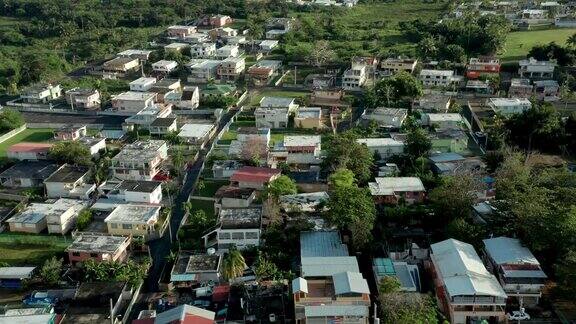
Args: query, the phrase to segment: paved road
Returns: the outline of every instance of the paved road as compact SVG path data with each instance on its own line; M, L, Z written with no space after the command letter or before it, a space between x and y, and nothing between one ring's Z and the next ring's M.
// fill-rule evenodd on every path
M183 219L185 213L182 207L183 203L187 201L193 190L200 175L203 164L208 150L202 150L197 160L192 166L188 168L182 187L174 202L169 230L166 230L162 237L149 243L153 263L144 285L144 290L151 292L159 291L158 282L163 269L166 264L166 258L170 253L171 244L170 241L170 235L172 235L173 240L177 240L177 234ZM218 131L214 134L218 134L231 119L240 111L236 109L228 112L223 116L218 125ZM208 148L211 147L216 135L204 146Z

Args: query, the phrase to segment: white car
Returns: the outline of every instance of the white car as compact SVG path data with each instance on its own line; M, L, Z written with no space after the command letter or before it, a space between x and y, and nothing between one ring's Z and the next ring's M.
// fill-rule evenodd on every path
M530 320L530 316L528 313L520 311L513 311L512 313L508 313L507 316L508 320L513 320L517 321L522 320Z

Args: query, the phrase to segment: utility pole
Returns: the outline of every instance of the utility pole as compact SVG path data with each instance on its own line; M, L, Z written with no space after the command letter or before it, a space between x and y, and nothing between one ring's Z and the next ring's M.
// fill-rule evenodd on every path
M297 65L295 65L294 68L294 85L298 84L297 83Z

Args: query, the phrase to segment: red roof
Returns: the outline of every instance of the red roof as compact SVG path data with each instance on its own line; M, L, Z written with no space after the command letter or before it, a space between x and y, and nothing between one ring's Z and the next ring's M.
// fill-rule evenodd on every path
M228 301L228 297L230 292L230 286L226 285L220 285L222 286L218 286L214 287L213 291L212 300L214 302L219 302Z
M280 174L282 172L277 169L258 167L252 167L246 166L234 172L230 179L231 181L242 182L265 183L270 181L274 177Z
M22 142L13 145L8 148L9 153L10 152L44 152L48 151L53 144L49 143L38 143L26 142Z

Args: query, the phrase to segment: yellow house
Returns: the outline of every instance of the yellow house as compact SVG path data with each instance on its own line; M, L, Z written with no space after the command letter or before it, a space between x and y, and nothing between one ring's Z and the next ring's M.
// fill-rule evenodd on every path
M105 220L109 234L120 235L146 236L154 232L157 223L159 218L160 210L161 206L147 205L123 204L115 208Z
M323 123L322 122L322 111L320 107L304 107L299 109L294 119L294 123L295 127L300 128L312 129L317 128L322 128Z

